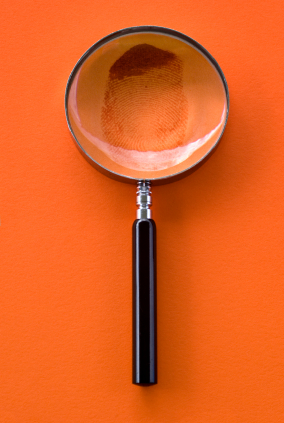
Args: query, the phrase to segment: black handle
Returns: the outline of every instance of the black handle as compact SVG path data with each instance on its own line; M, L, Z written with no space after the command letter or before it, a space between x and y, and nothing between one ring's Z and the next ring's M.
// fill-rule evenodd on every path
M156 286L156 227L155 222L151 219L136 219L133 225L133 383L146 386L157 383L157 309Z

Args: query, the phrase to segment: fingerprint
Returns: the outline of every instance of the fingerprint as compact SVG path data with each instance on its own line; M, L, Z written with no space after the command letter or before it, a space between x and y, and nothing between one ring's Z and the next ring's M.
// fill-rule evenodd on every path
M101 117L102 128L105 141L111 145L129 150L144 151L159 151L171 149L184 145L188 114L188 104L183 89L183 63L174 53L144 43L132 47L113 64L109 71Z

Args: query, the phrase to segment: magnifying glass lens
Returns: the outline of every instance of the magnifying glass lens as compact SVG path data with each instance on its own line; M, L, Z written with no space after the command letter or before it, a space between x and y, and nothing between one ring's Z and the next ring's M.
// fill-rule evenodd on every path
M111 172L135 179L153 179L167 177L190 168L202 159L217 143L225 126L228 106L224 83L216 66L197 46L169 34L145 32L118 36L87 54L78 67L70 85L67 103L67 112L74 136L81 147L92 160Z

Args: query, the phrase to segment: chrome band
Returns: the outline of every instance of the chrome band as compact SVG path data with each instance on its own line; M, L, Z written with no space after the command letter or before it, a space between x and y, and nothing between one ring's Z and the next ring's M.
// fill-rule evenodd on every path
M151 185L150 181L139 181L137 184L137 194L136 203L138 207L136 218L137 216L137 219L151 219L152 214L150 208L152 204L151 195L151 190L150 192Z

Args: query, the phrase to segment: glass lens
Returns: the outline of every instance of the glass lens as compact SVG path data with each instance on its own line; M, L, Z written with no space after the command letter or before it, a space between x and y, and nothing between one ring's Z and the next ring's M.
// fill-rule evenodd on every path
M138 32L115 38L88 52L75 69L68 92L67 105L67 113L70 127L80 147L97 163L112 172L135 179L153 179L167 177L181 172L195 165L214 147L221 135L227 118L227 96L223 80L212 61L195 45L165 33Z

